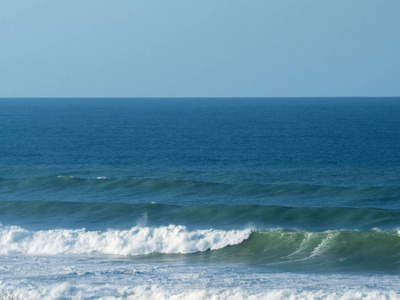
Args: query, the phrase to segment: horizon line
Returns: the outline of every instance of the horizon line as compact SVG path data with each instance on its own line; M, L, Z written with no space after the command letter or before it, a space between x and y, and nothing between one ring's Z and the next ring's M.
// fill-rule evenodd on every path
M37 97L19 97L0 97L0 99L193 99L255 99L345 99L356 98L367 99L386 98L384 99L400 98L400 96L301 96L297 97L293 96L256 96L258 97L250 96L235 96L231 97L227 96L214 96L201 97L191 96L186 97L184 96L174 97L170 96L164 97L136 97L138 96L129 97L99 96L101 97L91 96L89 97L85 96L79 97L81 96L65 97L59 96L51 97L53 96Z

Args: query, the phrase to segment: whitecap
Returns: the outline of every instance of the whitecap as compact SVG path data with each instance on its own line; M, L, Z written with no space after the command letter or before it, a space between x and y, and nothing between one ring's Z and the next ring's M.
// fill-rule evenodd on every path
M30 231L17 226L4 227L0 227L0 255L19 254L38 254L43 255L70 254L92 254L94 253L116 255L143 255L153 253L164 253L169 254L178 253L185 254L220 249L230 245L240 244L250 236L252 230L220 230L214 229L189 231L185 226L174 225L159 227L151 227L135 226L128 230L89 231L85 229L58 229L52 230Z

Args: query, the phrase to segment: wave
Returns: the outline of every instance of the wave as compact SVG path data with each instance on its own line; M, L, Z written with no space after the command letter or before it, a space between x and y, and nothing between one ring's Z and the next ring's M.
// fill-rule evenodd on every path
M314 271L321 269L338 268L342 270L361 271L361 270L400 271L400 236L399 231L393 231L371 230L367 231L349 230L333 230L321 232L315 232L299 230L290 230L276 229L274 230L258 230L253 232L248 240L234 247L220 250L225 255L234 256L243 261L280 267L297 266L303 270L308 269Z
M193 255L190 259L213 263L243 263L261 265L281 268L297 266L303 269L349 268L353 270L361 270L400 271L400 235L398 231L384 231L380 230L362 231L354 231L339 230L319 232L277 229L269 230L219 230L215 229L201 230L189 230L184 226L171 225L163 227L145 227L135 226L128 230L89 231L84 229L78 229L74 230L66 229L30 231L17 226L0 226L0 255L30 254L35 255L86 255L91 254L129 256L137 256L157 254L166 255L165 260L170 254L182 255Z
M92 203L70 202L22 201L0 201L0 221L4 224L21 225L43 229L54 228L78 228L101 229L108 228L127 229L135 225L165 226L171 224L181 224L189 227L193 226L202 227L206 226L242 228L248 226L259 228L277 227L288 229L292 228L319 231L333 229L352 229L369 230L375 228L390 230L397 229L400 223L400 210L390 210L371 208L328 207L300 207L253 205L222 205L182 206L152 203L135 204L119 203Z
M39 192L44 194L65 191L81 193L110 193L115 197L124 197L145 195L149 196L162 194L165 198L172 197L186 197L192 195L199 197L252 197L256 198L271 197L295 197L299 199L312 197L323 198L331 197L338 198L344 198L354 201L359 200L370 201L374 200L389 201L400 199L400 186L394 185L372 186L342 186L295 183L268 183L264 184L243 182L235 183L212 182L191 180L130 177L114 178L109 178L102 176L91 178L76 177L67 175L21 178L0 178L0 194L17 194L20 198L25 193ZM64 193L64 197L69 195Z

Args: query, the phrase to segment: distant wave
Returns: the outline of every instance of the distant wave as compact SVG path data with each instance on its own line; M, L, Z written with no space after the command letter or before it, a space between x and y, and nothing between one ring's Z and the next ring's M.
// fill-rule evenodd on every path
M173 179L144 178L136 177L109 178L102 176L91 178L76 177L68 175L59 175L55 176L12 178L0 178L0 194L30 192L57 192L67 190L85 192L117 192L125 195L152 194L156 194L161 193L167 195L177 196L200 195L212 195L217 197L223 195L227 196L256 197L302 197L306 196L321 197L346 197L350 199L375 199L387 201L400 199L400 186L395 185L389 186L342 186L320 185L293 183L272 183L260 184L243 182L243 183L228 183Z
M83 227L98 228L104 226L108 228L125 229L137 225L157 225L182 224L188 226L198 226L231 227L235 228L248 226L265 228L269 227L291 228L321 231L331 229L352 229L369 230L375 228L394 230L400 227L400 210L390 210L370 208L330 207L301 207L254 205L206 205L182 206L151 203L134 204L122 203L93 203L71 202L23 201L0 201L0 222L13 225L26 224L32 224L48 226L40 229L57 228L61 226L75 228Z

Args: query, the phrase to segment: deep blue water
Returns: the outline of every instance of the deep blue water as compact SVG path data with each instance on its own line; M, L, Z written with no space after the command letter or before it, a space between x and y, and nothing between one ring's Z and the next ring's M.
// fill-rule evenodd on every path
M84 171L94 171L98 168L105 167L150 169L219 170L256 170L268 168L282 168L371 167L392 167L400 165L400 156L397 151L400 147L399 130L399 99L387 99L133 99L35 99L27 100L19 99L1 100L1 137L4 142L1 149L1 163L7 167L11 164L20 166L80 168L84 167Z
M189 295L201 299L213 296L246 298L329 297L399 297L400 257L400 98L293 98L289 99L0 99L0 288L2 292L17 291L25 300L46 297L50 299L116 297L120 296L144 298L171 297L185 298ZM295 281L293 286L282 286L282 281ZM99 288L105 283L111 284L108 288Z

